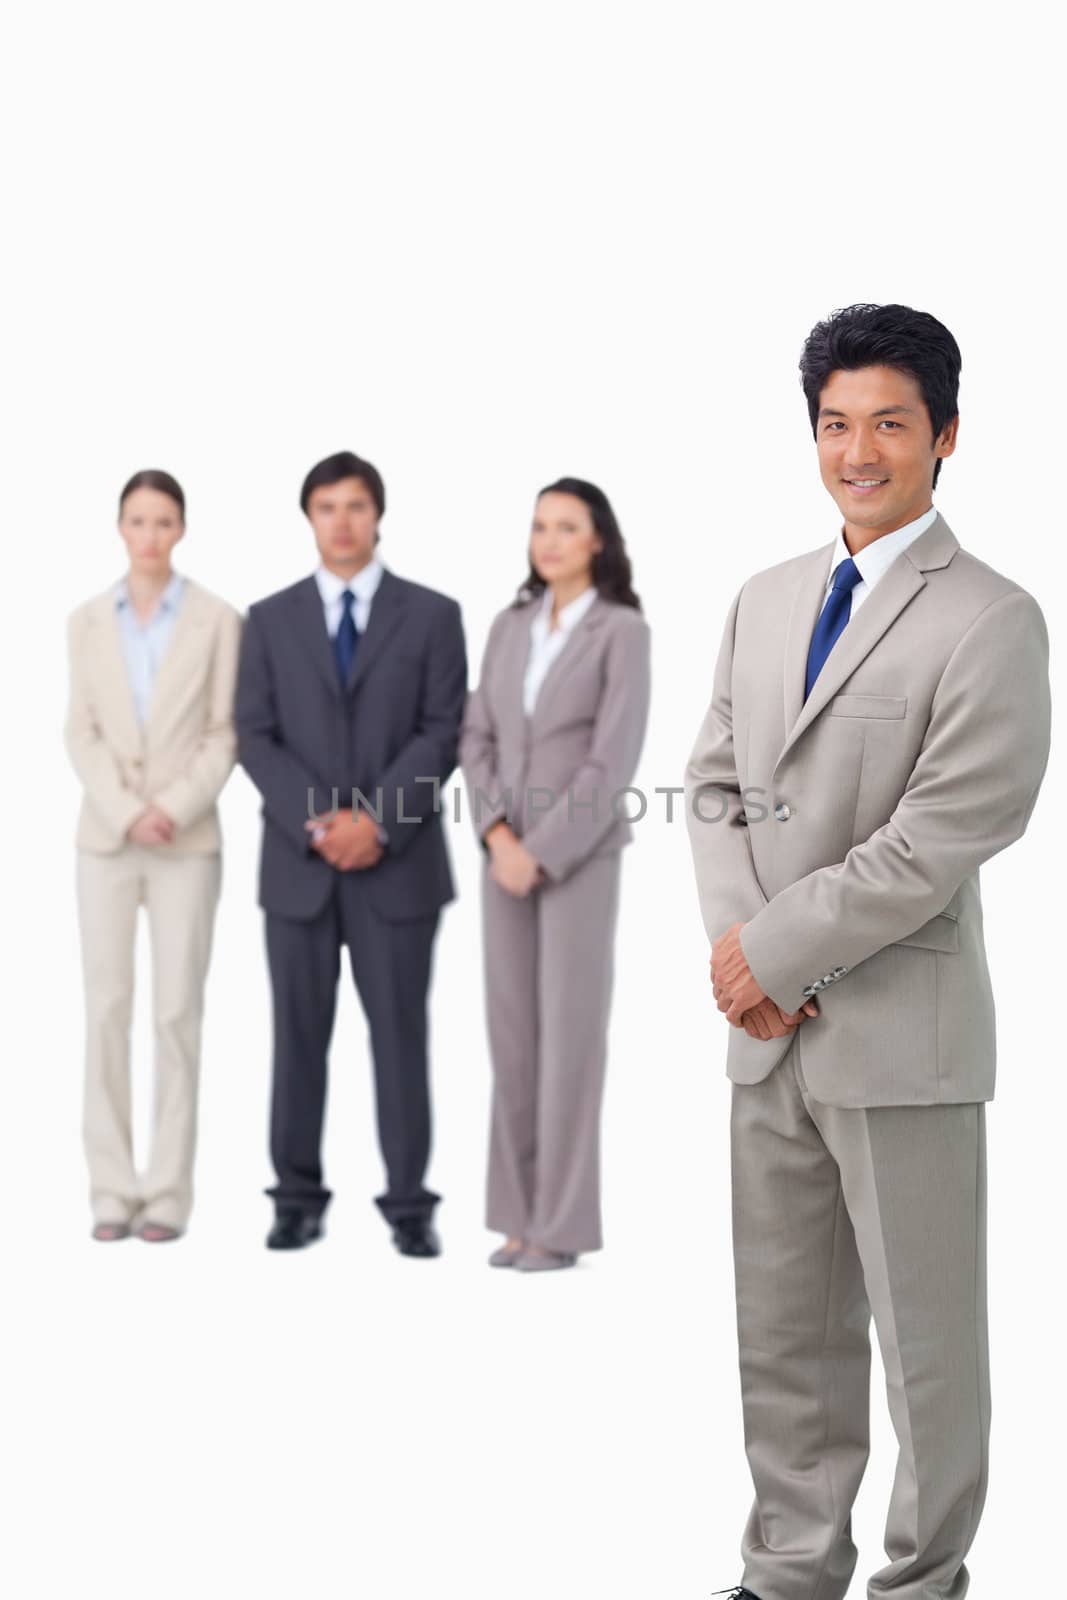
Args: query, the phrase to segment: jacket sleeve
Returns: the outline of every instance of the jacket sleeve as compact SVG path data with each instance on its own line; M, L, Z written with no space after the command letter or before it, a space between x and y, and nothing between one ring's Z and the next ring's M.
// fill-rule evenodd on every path
M499 792L498 751L498 733L487 691L496 663L505 613L494 620L487 640L477 687L468 695L459 743L459 759L467 790L476 837L486 849L485 836L496 823L509 818L510 810L507 797Z
M382 823L388 836L389 854L398 855L411 843L422 820L442 807L441 787L454 770L467 685L467 661L461 611L456 601L448 600L439 606L429 634L417 725L407 742L375 781L374 787L382 789Z
M84 619L77 611L68 621L69 696L64 738L68 755L95 813L112 835L117 846L122 843L130 826L147 808L148 802L124 783L119 763L107 743L86 690L82 666Z
M238 759L262 796L264 811L303 856L312 854L310 835L304 825L309 818L309 792L312 806L318 806L317 792L324 792L324 785L286 746L278 716L271 667L258 606L251 607L242 634L238 666L235 711Z
M775 896L741 931L742 948L757 982L785 1010L796 1011L815 976L840 966L846 971L916 929L943 910L961 883L1025 832L1047 764L1050 730L1047 630L1038 604L1026 592L1017 589L989 604L958 642L935 691L926 737L904 793L889 821L835 865L812 872Z
M634 610L623 625L616 626L605 650L603 687L589 752L568 786L523 834L523 843L553 881L563 880L591 855L616 819L613 798L631 783L644 741L650 701L650 630L644 618Z
M734 599L727 618L716 665L710 704L690 755L685 774L686 820L692 854L701 914L709 941L713 941L735 923L749 921L767 902L755 871L735 755L732 701L732 677L736 626L743 590Z
M236 734L234 724L234 703L241 634L241 616L228 605L222 609L214 639L205 720L201 738L184 772L153 797L155 801L174 821L178 828L184 828L211 810L233 768L236 751Z

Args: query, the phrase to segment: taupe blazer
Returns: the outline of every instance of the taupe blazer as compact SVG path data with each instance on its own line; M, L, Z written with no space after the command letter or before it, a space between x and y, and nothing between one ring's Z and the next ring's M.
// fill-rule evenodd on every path
M563 880L586 859L620 850L632 839L633 829L623 812L637 804L632 796L612 801L632 780L645 736L650 698L650 630L639 610L597 596L573 629L545 675L531 716L523 708L523 683L530 647L531 626L541 598L501 611L491 625L477 688L468 697L459 751L471 815L478 838L505 816L552 881Z
M145 727L139 723L127 674L113 586L76 609L68 619L69 705L65 733L67 751L85 790L75 837L79 850L112 854L123 846L128 826L155 801L177 824L171 843L154 847L163 854L212 853L222 848L216 800L234 764L236 747L233 708L242 619L225 601L186 577L182 600L154 685Z
M1039 606L1024 590L961 548L941 516L897 558L840 636L804 703L805 662L829 571L830 545L759 573L745 584L729 611L709 708L686 769L686 813L704 925L711 941L740 920L742 947L757 982L783 1009L793 1012L814 992L822 1014L800 1024L798 1043L804 1076L815 1099L838 1106L977 1101L992 1097L995 1071L994 1008L983 940L978 868L1024 832L1046 768L1050 731L1047 633ZM727 1068L735 1082L757 1083L777 1064L791 1040L759 1041L731 1027Z

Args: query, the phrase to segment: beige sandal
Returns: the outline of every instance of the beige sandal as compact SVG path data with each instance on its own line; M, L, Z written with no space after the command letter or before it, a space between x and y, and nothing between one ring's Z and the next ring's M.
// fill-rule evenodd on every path
M158 1243L171 1242L181 1237L182 1230L169 1225L156 1223L149 1220L142 1223L138 1229L139 1237L144 1241L150 1243Z
M98 1242L115 1242L129 1237L131 1232L129 1222L98 1222L93 1226L91 1235L92 1239Z

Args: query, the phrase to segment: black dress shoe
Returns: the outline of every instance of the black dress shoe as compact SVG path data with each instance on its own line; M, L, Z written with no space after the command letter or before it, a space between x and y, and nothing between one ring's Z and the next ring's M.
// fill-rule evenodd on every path
M728 1600L760 1600L760 1597L756 1595L743 1586L738 1586L728 1591L726 1590L716 1591L712 1594L723 1595L728 1595Z
M320 1216L297 1209L286 1209L277 1211L274 1223L266 1239L266 1248L276 1250L293 1250L302 1248L319 1238L323 1232Z
M426 1258L438 1256L441 1252L441 1241L429 1218L416 1216L397 1219L393 1226L392 1237L396 1249L403 1255Z

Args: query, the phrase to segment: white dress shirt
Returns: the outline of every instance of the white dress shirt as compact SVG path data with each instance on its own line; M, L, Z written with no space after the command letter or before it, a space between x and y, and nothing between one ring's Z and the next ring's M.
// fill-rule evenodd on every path
M852 603L848 618L851 619L899 554L932 525L938 514L935 508L931 508L927 513L896 530L877 538L856 555L851 555L841 530L832 552L824 600L829 597L834 572L842 561L851 558L860 574L860 580L852 590Z
M357 632L363 634L368 624L372 600L383 575L384 569L378 557L374 557L351 579L345 580L320 564L314 575L323 604L327 630L332 639L336 634L343 614L342 592L347 588L354 594L355 600L352 613Z
M531 625L529 653L523 683L523 706L527 716L532 714L544 679L550 667L563 648L567 638L595 600L598 590L591 585L572 601L560 608L555 629L550 630L550 620L554 596L550 587L546 587L542 600Z
M385 570L377 557L372 557L368 564L350 579L345 580L320 564L314 575L323 605L327 630L332 640L341 623L344 609L341 596L347 588L355 597L352 613L357 633L362 634L368 625L372 601ZM375 818L378 841L387 848L389 843L389 835L383 825ZM320 837L322 830L316 830L312 837L316 840Z
M165 650L170 640L184 588L185 579L175 571L163 591L156 608L143 623L137 615L130 597L127 576L120 579L115 588L116 611L128 677L137 718L142 727L146 721L153 687Z

